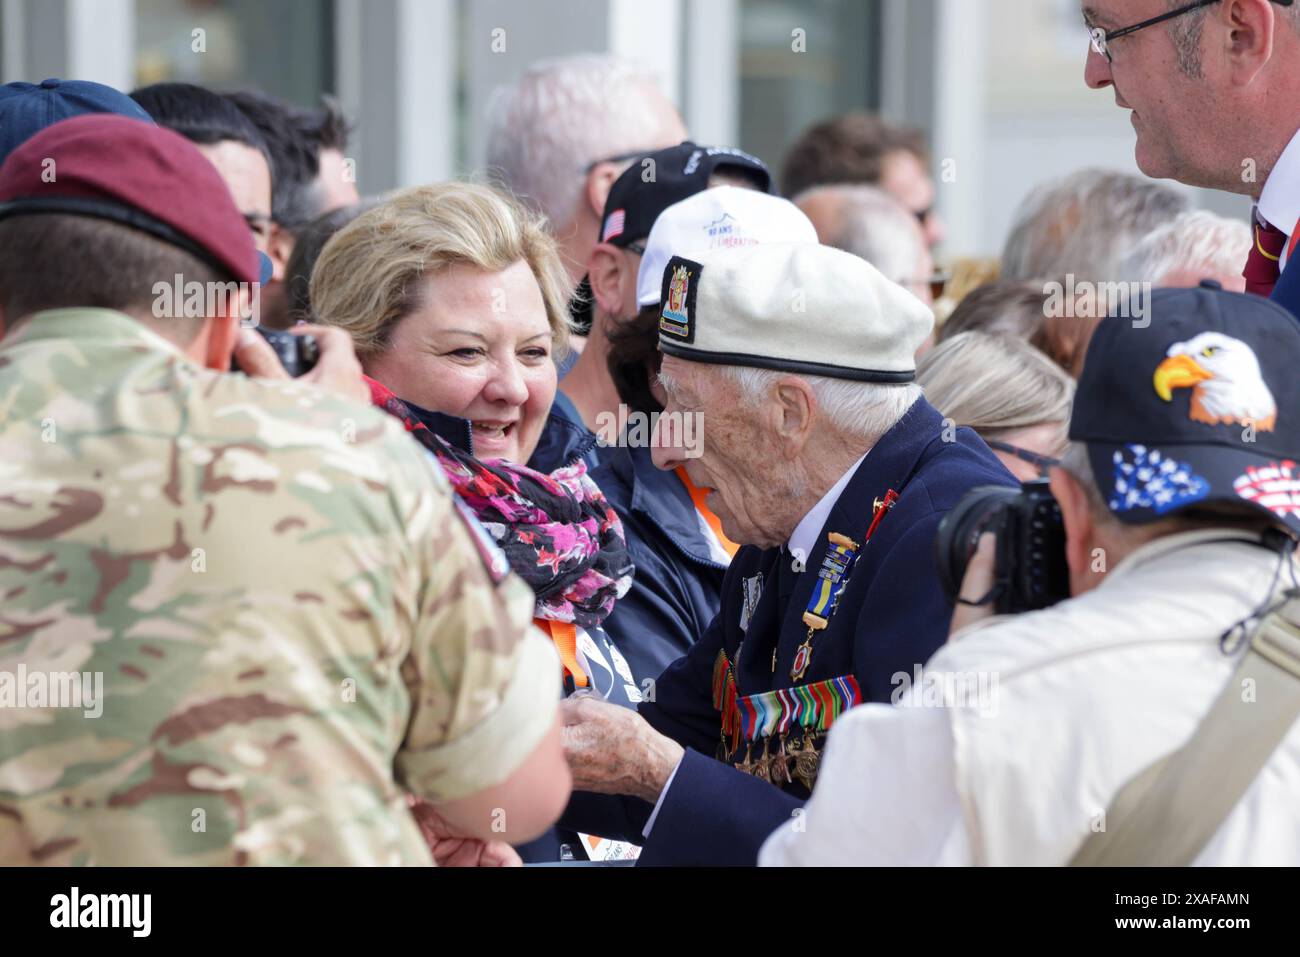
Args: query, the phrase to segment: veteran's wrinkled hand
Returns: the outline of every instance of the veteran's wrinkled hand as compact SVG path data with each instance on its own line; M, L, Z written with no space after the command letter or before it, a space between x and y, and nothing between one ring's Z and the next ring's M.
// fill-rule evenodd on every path
M607 794L622 794L639 797L652 803L656 801L685 751L680 745L655 730L636 712L595 698L578 696L562 702L563 740L565 752L574 780L574 789Z

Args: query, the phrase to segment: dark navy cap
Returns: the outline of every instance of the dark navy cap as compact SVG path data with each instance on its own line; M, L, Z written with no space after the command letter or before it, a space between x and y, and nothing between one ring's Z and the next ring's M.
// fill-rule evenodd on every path
M1300 534L1300 344L1300 324L1287 310L1261 297L1224 291L1216 282L1192 289L1157 289L1149 298L1149 325L1114 316L1101 322L1090 344L1075 400L1069 433L1070 439L1086 443L1097 484L1111 511L1123 522L1137 524L1168 517L1188 508L1215 503L1245 503L1285 523L1293 533Z
M689 140L676 146L646 154L634 160L629 168L615 181L608 195L599 240L622 248L648 237L657 218L668 207L709 188L710 177L721 170L735 170L765 192L771 192L772 182L769 170L760 159L737 149L721 147L701 147Z
M109 86L87 81L65 81L57 79L48 79L39 84L16 82L0 86L0 164L16 148L36 133L61 120L88 113L107 113L129 117L153 124L151 117L127 95Z

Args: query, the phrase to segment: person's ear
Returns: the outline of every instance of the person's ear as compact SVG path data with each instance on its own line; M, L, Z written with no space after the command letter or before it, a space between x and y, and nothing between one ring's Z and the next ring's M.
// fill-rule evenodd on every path
M1230 79L1234 86L1244 87L1252 83L1272 57L1277 24L1276 7L1268 0L1226 0L1212 15L1223 28L1223 34L1226 38L1224 53Z
M603 162L596 165L586 179L584 194L592 214L598 222L602 221L608 196L613 184L621 174L618 166L612 163Z
M607 315L618 316L624 300L623 291L626 270L624 260L619 250L610 244L600 243L593 248L588 261L588 278L597 306Z
M225 313L206 319L206 343L203 356L203 364L208 368L220 372L230 372L231 357L241 332L240 320L242 297L232 296L227 298L228 305Z
M1071 594L1076 596L1094 587L1100 581L1092 569L1095 528L1087 493L1077 479L1064 468L1054 467L1049 474L1049 489L1059 505L1065 530L1067 563L1070 571Z
M296 235L272 221L268 239L267 254L272 263L273 269L271 281L276 282L282 282L287 274L287 267L296 242Z
M772 421L778 440L787 459L794 460L801 454L813 432L816 401L812 388L805 380L795 377L789 377L778 381L774 391L775 402L770 402Z

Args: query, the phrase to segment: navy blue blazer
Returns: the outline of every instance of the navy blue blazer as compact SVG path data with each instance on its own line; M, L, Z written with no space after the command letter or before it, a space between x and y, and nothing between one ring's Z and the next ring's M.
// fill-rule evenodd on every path
M1272 300L1287 308L1293 315L1300 319L1300 245L1288 261L1287 266L1273 292Z
M801 620L833 531L862 542L876 502L892 489L900 495L861 554L828 627L816 637L811 665L800 685L851 675L857 678L863 701L888 702L895 688L894 676L925 662L946 641L952 610L938 582L933 543L940 520L971 488L984 485L1017 486L1016 481L975 433L963 428L945 438L943 418L923 399L870 451L835 504L802 573L792 572L791 557L784 549L743 548L733 560L723 583L721 610L701 639L657 680L655 699L639 706L647 722L688 749L667 792L639 862L646 865L753 865L763 841L810 796L799 780L780 788L734 768L735 754L725 763L715 758L721 740L720 715L713 702L712 679L719 651L724 649L735 667L738 695L745 696L790 687L792 662L808 631ZM640 799L577 794L562 821L588 832L639 841L652 807ZM746 579L762 576L763 589L746 631L742 627Z
M628 660L634 674L656 677L689 650L717 614L726 565L714 560L689 493L676 474L657 469L647 448L610 447L601 450L601 465L590 474L622 521L630 555L636 570L630 591L620 599L603 626Z

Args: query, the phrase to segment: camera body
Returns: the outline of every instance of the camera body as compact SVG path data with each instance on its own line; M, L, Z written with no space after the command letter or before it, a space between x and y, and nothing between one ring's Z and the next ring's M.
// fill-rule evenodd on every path
M295 378L309 372L315 365L319 358L319 347L314 337L305 335L296 335L286 330L267 329L259 326L255 329L271 346L288 375ZM238 371L238 366L232 361L232 371Z
M936 538L936 560L942 587L950 601L956 602L968 565L984 532L996 537L994 607L998 614L1013 614L1049 607L1069 597L1069 570L1066 556L1064 527L1058 503L1052 495L1046 479L1025 483L1019 490L995 485L973 489L942 519Z

